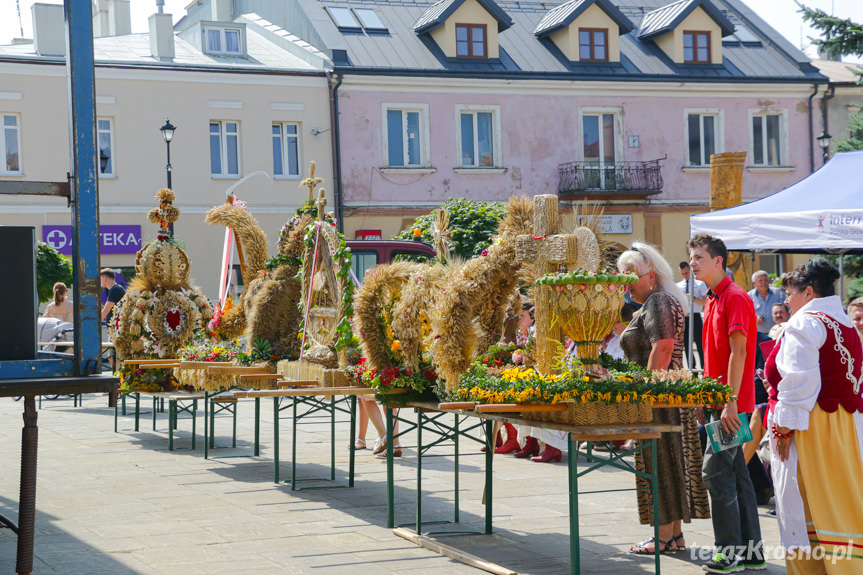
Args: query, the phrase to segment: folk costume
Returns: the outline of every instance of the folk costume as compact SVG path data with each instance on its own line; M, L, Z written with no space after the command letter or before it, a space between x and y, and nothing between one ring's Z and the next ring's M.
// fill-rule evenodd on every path
M863 344L837 296L812 299L791 317L767 363L774 363L779 376L777 402L769 416L771 425L794 429L788 458L784 462L779 459L775 437L771 432L772 468L776 493L781 540L789 555L785 558L788 575L847 575L863 573L863 465L863 395L861 373L863 362Z

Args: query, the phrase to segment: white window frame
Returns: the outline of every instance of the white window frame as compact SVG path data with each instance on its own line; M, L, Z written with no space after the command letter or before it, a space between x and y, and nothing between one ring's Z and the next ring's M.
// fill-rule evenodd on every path
M97 167L100 178L117 178L116 156L114 132L114 121L112 117L97 117ZM107 131L109 143L111 171L101 172L101 146L100 137L105 131L99 129L99 121L107 121L109 124L109 128Z
M587 161L584 156L584 144L583 140L584 128L584 116L588 115L592 116L595 115L612 114L614 117L614 138L615 162L620 162L624 161L623 156L624 152L623 137L623 107L578 107L578 126L579 132L576 139L578 143L578 156L583 162Z
M22 160L21 135L21 114L13 112L0 112L0 175L5 176L19 176L23 175ZM7 170L6 159L7 152L6 147L6 130L11 128L5 127L5 118L8 116L13 116L17 119L15 128L16 134L16 140L18 152L18 171L11 171Z
M429 105L418 103L382 103L381 108L382 121L381 125L382 133L383 166L389 169L398 170L415 170L428 169L430 165L430 139L429 116ZM407 141L407 130L404 112L419 112L420 145L420 164L407 164L407 148L403 147L404 164L400 166L389 166L388 115L388 111L402 111L402 125L403 135Z
M466 105L460 104L455 106L455 129L457 148L457 169L466 171L477 170L503 170L502 153L501 122L500 105ZM476 127L476 112L492 112L492 118L493 166L483 166L478 163L478 137ZM476 156L474 165L462 165L462 156L461 117L463 113L472 113L474 117L474 148Z
M229 26L209 24L202 26L202 52L208 54L237 56L245 55L245 34L244 27L240 26ZM238 49L236 52L226 50L226 31L233 31L238 33ZM210 49L208 39L209 32L214 30L218 31L220 40L219 49L217 50Z
M691 163L689 155L689 115L696 114L702 116L712 116L716 119L714 120L715 136L715 147L714 154L724 153L725 149L724 110L720 108L685 108L683 111L683 124L684 138L683 142L684 150L684 169L699 169L708 170L711 164L703 162L695 165ZM703 156L704 152L703 131L703 124L700 120L699 125L701 133L700 144L700 151ZM708 156L705 160L710 161Z
M282 175L275 175L274 169L274 179L281 180L297 180L302 179L303 166L302 159L302 127L301 122L293 121L272 121L272 126L280 126L281 149L282 157ZM289 164L287 163L288 143L289 138L296 138L297 162L297 174L291 174L287 173ZM286 135L283 128L287 125L296 126L296 135ZM275 166L275 157L274 159L274 168Z
M749 155L751 159L750 166L761 168L780 168L789 166L788 157L789 150L788 129L788 115L786 109L750 109L748 118L749 142ZM755 145L753 123L753 119L756 117L766 118L768 116L779 116L779 164L771 164L767 163L767 137L766 122L763 121L762 141L763 147L763 159L762 163L755 163Z
M623 130L622 122L623 116L623 107L578 107L578 124L579 132L576 140L579 144L578 156L583 163L588 161L584 155L584 116L601 116L610 113L613 117L613 123L615 164L624 161ZM602 188L606 190L606 183L610 185L614 181L608 174L614 175L614 165L606 166L601 156L598 168L589 168L585 165L584 170L598 170L599 174L598 182ZM600 121L599 129L602 134L602 125Z
M216 179L240 179L242 172L242 162L241 141L240 137L241 131L241 123L237 120L223 120L211 119L208 123L208 145L212 135L209 130L212 124L219 124L220 153L220 163L221 173L212 173L212 165L210 168L211 178ZM236 133L237 143L237 174L227 172L228 160L228 152L227 141L228 135L225 130L226 123L234 123L237 127ZM212 158L208 155L208 161Z

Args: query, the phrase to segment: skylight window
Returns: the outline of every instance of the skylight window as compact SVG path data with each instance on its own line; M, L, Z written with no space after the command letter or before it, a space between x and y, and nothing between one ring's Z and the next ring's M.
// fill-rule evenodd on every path
M327 7L326 9L337 27L341 29L361 29L361 27L351 10L345 7Z
M354 8L353 10L363 27L368 31L387 31L387 27L376 13L373 8Z

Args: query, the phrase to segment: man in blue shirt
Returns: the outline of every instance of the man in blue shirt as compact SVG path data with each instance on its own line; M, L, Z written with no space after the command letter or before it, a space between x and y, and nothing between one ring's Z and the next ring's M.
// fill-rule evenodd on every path
M755 309L758 332L767 334L774 325L774 321L772 315L772 308L774 303L784 303L786 297L779 288L770 287L770 281L767 272L763 270L758 270L752 276L752 282L755 287L747 293L753 301Z

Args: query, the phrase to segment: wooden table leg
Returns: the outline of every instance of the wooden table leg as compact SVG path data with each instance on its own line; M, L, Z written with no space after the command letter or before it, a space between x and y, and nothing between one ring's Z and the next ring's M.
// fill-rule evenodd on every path
M22 443L20 481L18 530L16 570L19 575L23 575L32 573L33 560L37 463L38 434L36 405L34 395L24 396L24 426L22 430Z

